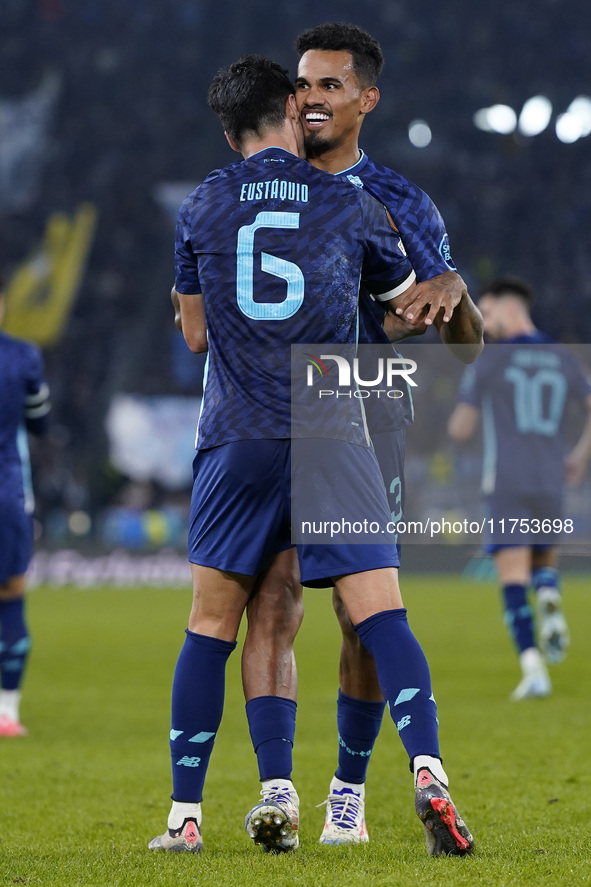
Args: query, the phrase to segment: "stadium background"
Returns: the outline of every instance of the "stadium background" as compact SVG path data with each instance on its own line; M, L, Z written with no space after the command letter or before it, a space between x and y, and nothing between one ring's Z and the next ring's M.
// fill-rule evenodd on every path
M576 97L591 92L587 3L544 0L476 7L464 0L409 2L377 0L279 4L265 0L4 0L0 10L0 213L1 271L7 279L7 330L36 340L43 347L53 404L52 433L32 452L37 494L39 548L43 551L66 549L115 557L124 576L126 551L147 553L172 548L153 570L173 570L173 551L182 551L194 423L203 362L189 354L173 326L168 293L172 280L173 221L180 199L211 170L234 159L204 98L215 70L248 50L270 55L295 72L294 38L302 29L329 19L353 21L369 29L381 42L386 58L379 106L364 126L362 145L369 154L417 182L435 201L446 220L455 261L472 290L494 273L515 272L529 279L538 290L537 321L564 342L591 341L589 254L591 225L589 137L561 141L555 125ZM554 107L548 126L536 136L485 131L474 126L475 113L501 103L519 113L527 100L543 93ZM446 448L423 458L423 475L437 485L443 500L456 481ZM432 141L420 148L408 136L417 120L428 124Z

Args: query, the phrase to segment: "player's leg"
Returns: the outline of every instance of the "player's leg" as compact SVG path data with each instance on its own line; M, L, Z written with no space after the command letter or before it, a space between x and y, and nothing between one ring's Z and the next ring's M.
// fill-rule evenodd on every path
M208 567L191 564L193 583L193 601L184 643L178 659L173 680L170 746L172 763L173 801L168 820L168 831L150 841L149 849L198 852L202 849L200 830L203 789L209 761L223 713L226 663L235 646L240 621L255 581L254 577L224 572Z
M24 736L27 732L20 722L20 704L23 680L31 644L26 615L25 576L32 553L32 523L30 515L25 513L20 502L8 501L0 502L0 719L0 736Z
M242 656L242 679L246 702L261 696L278 696L296 701L297 696L297 675L293 644L303 618L302 588L299 581L299 569L295 548L290 548L278 554L257 583L247 605L248 626Z
M198 452L194 461L194 481L189 524L189 556L193 578L193 601L186 638L176 668L173 685L170 743L173 775L173 804L169 820L169 831L150 842L151 849L188 850L195 852L201 848L200 826L202 790L207 766L222 714L226 662L234 647L239 624L258 575L278 551L276 528L286 508L281 493L285 464L289 462L289 447L285 441L255 441L245 440Z
M309 498L302 512L322 514L335 522L329 524L331 538L322 537L323 544L310 545L303 533L298 548L303 585L319 587L331 576L348 614L364 646L374 658L381 690L415 771L417 811L427 829L429 852L436 856L445 853L464 854L471 851L472 838L457 815L446 789L447 780L440 760L436 707L432 692L428 665L419 644L409 628L398 584L399 557L394 540L387 542L390 514L378 465L373 450L339 441L314 440L312 447L301 447L303 473L309 464L314 464L314 484L305 488ZM333 477L335 494L328 510L324 504L327 500L323 482ZM299 526L300 513L296 510L294 525Z
M297 677L293 643L303 617L303 600L295 549L291 548L278 554L256 584L247 606L248 627L242 657L242 676L250 734L258 763L262 800L251 809L245 818L245 828L250 837L264 849L278 852L297 849L298 841L297 831L299 800L292 782L292 758L296 718Z
M547 696L551 691L551 683L539 649L536 643L534 617L527 595L531 574L531 548L526 546L496 546L493 554L503 597L504 619L518 653L523 677L511 697L514 701Z
M20 711L21 689L31 644L26 615L25 575L11 577L0 586L0 736L11 737L26 735L27 731L20 722Z
M333 588L333 606L341 628L342 636L339 669L339 691L337 699L337 722L339 742L337 770L330 784L326 807L325 823L320 839L321 843L336 844L365 842L369 840L365 819L365 784L368 765L381 725L385 704L379 685L374 660L363 645L350 620L337 591ZM396 431L373 434L372 440L376 457L383 480L392 522L402 520L404 503L404 476L405 428Z
M330 784L326 805L325 822L319 843L336 845L369 841L365 818L365 783L370 757L381 726L385 704L380 688L374 660L362 643L349 617L336 588L333 588L333 606L342 631L342 641L339 666L339 691L337 699L338 757L338 766Z
M531 579L536 595L538 619L539 644L547 663L555 664L564 660L570 641L569 629L562 608L562 599L560 589L560 579L557 567L558 561L558 554L555 546L540 545L533 548L532 555L532 572Z
M407 752L415 779L416 810L425 826L428 850L433 855L451 854L460 856L473 851L473 839L454 806L448 792L448 779L442 765L439 745L437 713L428 664L420 645L410 630L398 583L398 571L392 567L338 577L336 581L337 588L349 616L364 645L374 658L381 689L402 742Z

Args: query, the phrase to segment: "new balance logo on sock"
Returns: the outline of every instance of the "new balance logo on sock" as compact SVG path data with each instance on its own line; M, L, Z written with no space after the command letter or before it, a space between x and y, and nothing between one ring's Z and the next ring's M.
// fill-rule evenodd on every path
M397 722L396 725L397 730L399 733L406 727L410 725L411 721L411 715L406 715Z
M201 761L201 757L194 757L184 756L177 762L177 766L198 767Z

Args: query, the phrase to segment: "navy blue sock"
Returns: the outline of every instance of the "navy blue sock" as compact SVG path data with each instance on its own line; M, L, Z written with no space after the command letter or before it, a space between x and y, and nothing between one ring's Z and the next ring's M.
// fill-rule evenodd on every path
M552 588L558 591L560 587L560 577L557 569L553 567L546 566L537 568L532 571L532 584L537 594L541 587L548 588Z
M526 589L524 585L516 584L511 584L503 587L504 615L505 622L517 648L520 653L529 648L535 646L533 613L527 599Z
M261 696L248 701L246 705L246 711L252 743L257 757L260 781L277 778L291 779L292 769L292 759L297 707L296 702L290 699L276 696Z
M357 784L365 782L370 757L381 726L385 703L358 699L349 696L339 690L337 705L337 721L339 736L339 747L338 766L335 776L342 781Z
M359 623L355 628L366 648L374 656L381 690L388 704L390 713L411 762L416 755L439 757L438 726L435 701L432 692L429 668L422 649L411 631L407 621L406 609L395 609L378 613Z
M222 716L224 703L226 662L237 644L187 631L187 636L177 661L172 690L172 712L170 740L173 780L173 800L187 802L201 802L208 763Z
M0 676L2 689L9 690L17 690L21 685L31 643L25 618L25 597L0 602Z

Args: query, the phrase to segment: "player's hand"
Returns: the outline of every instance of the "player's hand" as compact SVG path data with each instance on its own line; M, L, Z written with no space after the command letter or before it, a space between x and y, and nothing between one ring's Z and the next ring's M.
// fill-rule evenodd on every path
M410 337L424 334L428 326L423 322L414 323L407 321L405 317L396 315L388 312L384 318L383 329L391 342L396 342Z
M580 455L576 449L568 454L565 459L565 475L567 483L571 486L578 486L582 481L585 475L587 467L587 460L584 455Z
M455 272L447 271L429 280L417 284L409 295L403 295L397 298L396 314L411 324L428 326L432 325L437 317L441 317L442 322L449 323L455 309L467 291L466 286L460 275Z

